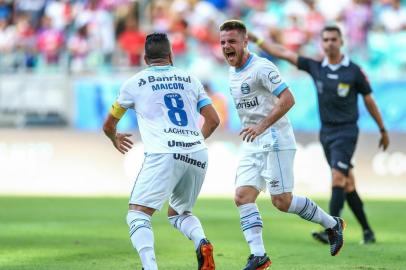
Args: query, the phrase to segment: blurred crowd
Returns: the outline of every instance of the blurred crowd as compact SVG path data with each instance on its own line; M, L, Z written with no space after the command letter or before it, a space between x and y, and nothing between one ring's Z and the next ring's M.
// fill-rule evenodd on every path
M270 41L280 43L293 50L309 56L320 56L320 31L325 24L338 24L342 29L345 36L345 50L354 58L372 67L386 65L397 69L406 67L406 54L402 53L406 45L406 6L401 0L268 0L151 0L13 0L0 0L0 72L35 71L65 70L74 73L126 69L143 64L143 45L146 34L154 31L167 32L172 42L176 61L186 67L209 61L217 65L223 63L218 40L218 26L225 20L231 18L240 18L245 22L251 31Z

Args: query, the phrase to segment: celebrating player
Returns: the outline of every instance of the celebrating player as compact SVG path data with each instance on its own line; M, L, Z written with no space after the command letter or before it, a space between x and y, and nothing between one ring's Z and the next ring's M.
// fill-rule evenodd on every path
M231 91L243 128L240 134L243 141L243 155L239 163L236 176L236 184L235 201L240 213L241 228L251 252L244 270L259 269L265 269L272 264L265 251L262 236L262 220L255 202L260 191L267 188L271 196L273 205L281 211L296 214L305 219L322 225L328 234L331 246L330 251L332 256L337 255L343 244L343 236L344 222L341 218L329 216L318 205L308 198L292 194L294 181L293 176L293 164L296 147L293 131L286 114L294 104L294 99L289 89L282 79L277 68L272 62L251 53L247 50L248 38L246 28L242 22L235 20L231 20L223 23L220 27L220 41L223 54L227 62L231 66L229 74Z
M322 31L322 42L325 58L320 62L294 53L277 44L267 44L252 34L249 34L251 40L255 42L264 50L274 56L288 61L300 69L309 73L314 81L317 88L320 118L322 123L320 134L320 139L324 152L332 173L332 196L330 202L330 214L334 216L340 216L345 199L363 229L363 244L375 243L375 236L368 222L363 208L363 204L356 190L351 161L356 145L358 137L358 128L357 124L358 114L358 94L362 95L366 107L380 129L381 135L379 146L386 150L389 144L389 138L377 106L371 94L372 90L366 77L359 67L342 54L340 49L343 44L341 30L335 26L327 26ZM313 232L313 237L323 243L328 243L328 236L323 232Z
M133 144L129 138L130 134L116 133L116 125L127 109L134 109L138 120L140 133L145 149L145 159L130 196L127 220L132 244L139 254L144 270L154 270L158 269L155 257L153 232L151 222L151 217L155 211L161 209L165 201L169 198L168 218L170 223L188 238L193 241L196 249L199 270L214 270L213 247L206 237L199 219L191 213L205 177L208 163L207 151L204 139L209 137L219 124L219 118L200 82L188 73L173 67L171 47L166 34L156 33L147 36L145 46L145 61L149 66L125 82L121 89L117 100L114 104L104 124L104 132L111 140L116 149L124 154L131 148ZM199 127L199 113L204 117L204 123L200 131Z

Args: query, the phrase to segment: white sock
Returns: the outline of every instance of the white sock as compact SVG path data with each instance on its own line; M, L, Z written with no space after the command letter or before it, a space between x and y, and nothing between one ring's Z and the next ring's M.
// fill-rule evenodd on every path
M183 234L188 238L194 242L195 249L197 249L202 239L206 238L204 231L200 222L198 218L195 216L191 214L181 214L183 215L178 215L172 216L168 218L170 223Z
M248 203L238 207L240 214L240 225L246 240L249 245L251 253L257 256L262 256L265 254L265 250L262 237L262 231L263 223L258 209L256 203Z
M127 223L129 227L130 237L132 244L139 254L144 270L156 270L158 269L155 256L154 247L154 238L151 223L151 216L148 215L140 211L129 210L127 216Z
M292 201L290 206L288 210L289 213L293 213L298 215L304 219L321 225L325 228L331 228L335 226L337 222L333 217L328 214L314 202L308 198L299 196L293 195Z

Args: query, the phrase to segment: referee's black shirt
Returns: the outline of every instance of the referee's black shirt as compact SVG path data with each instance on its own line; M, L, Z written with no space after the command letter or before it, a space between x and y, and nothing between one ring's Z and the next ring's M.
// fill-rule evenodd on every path
M320 117L323 126L335 126L345 124L356 124L358 117L358 110L357 99L358 93L366 95L372 92L369 82L359 66L352 62L345 56L340 64L332 66L328 64L327 58L322 61L318 61L304 57L298 57L298 68L308 72L311 76L316 86L318 94L318 102Z

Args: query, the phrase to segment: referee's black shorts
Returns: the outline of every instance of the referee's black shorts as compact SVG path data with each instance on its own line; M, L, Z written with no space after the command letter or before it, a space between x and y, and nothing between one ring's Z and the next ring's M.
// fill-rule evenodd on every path
M356 146L359 132L358 128L356 124L341 124L339 125L323 125L320 131L320 141L323 147L324 152L327 160L330 167L338 170L348 176L349 171L353 166L351 162Z

